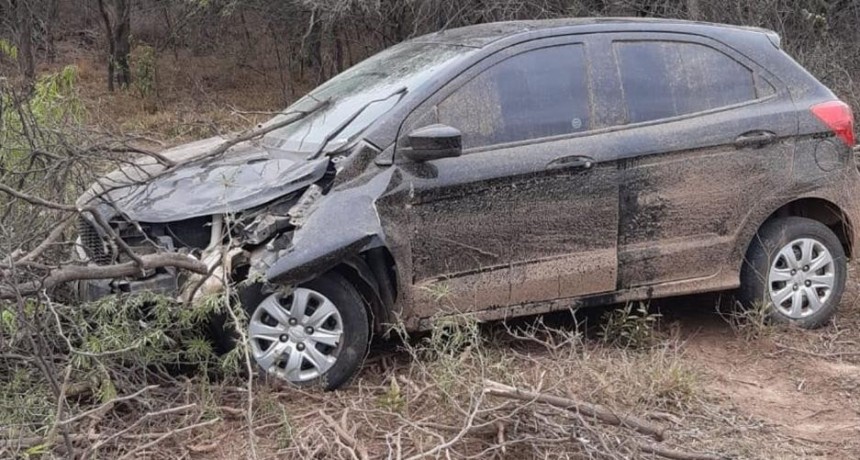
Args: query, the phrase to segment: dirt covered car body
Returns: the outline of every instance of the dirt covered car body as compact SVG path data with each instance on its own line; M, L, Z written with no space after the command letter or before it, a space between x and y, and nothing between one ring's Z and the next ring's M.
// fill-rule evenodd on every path
M351 69L304 98L265 127L296 115L300 120L188 165L172 165L170 158L211 153L219 139L166 151L167 164L151 158L147 179L127 186L129 172L104 182L80 203L92 203L93 197L124 239L213 260L230 260L222 269L234 277L253 277L268 286L299 286L332 272L350 284L360 296L375 331L399 320L409 329L427 329L438 316L467 313L486 320L588 305L739 288L755 236L773 219L796 217L817 221L837 238L839 249L827 245L829 260L837 265L854 249L859 176L850 150L854 142L851 111L780 49L779 38L770 31L678 21L572 20L489 24L436 33L403 43ZM829 288L818 287L816 278L770 279L774 302L793 287L807 297L786 297L785 309L801 320L833 290L833 272ZM136 280L103 280L87 288L90 296L152 288L152 279L161 275L165 292L180 293L187 282L169 268ZM82 232L84 256L102 264L122 255L90 231ZM282 339L285 355L307 337L291 323L270 339L273 351ZM801 249L791 266L821 257L822 251Z

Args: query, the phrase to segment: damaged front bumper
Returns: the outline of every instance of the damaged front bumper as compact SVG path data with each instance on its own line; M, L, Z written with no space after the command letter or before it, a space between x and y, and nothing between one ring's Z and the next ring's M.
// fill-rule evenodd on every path
M182 252L202 262L206 268L206 274L189 273L169 267L143 271L138 276L113 279L81 280L75 288L81 301L94 301L108 296L127 294L152 293L170 298L182 303L192 303L204 297L214 295L224 291L227 284L238 280L234 279L236 273L240 271L242 279L262 280L266 272L289 245L291 231L281 232L284 223L265 214L254 219L244 226L247 230L247 238L226 238L228 224L222 215L211 216L209 244L202 250L175 249L173 237L145 237L147 244L129 245L137 253L150 253L154 250ZM118 250L110 247L106 240L81 231L78 241L79 255L84 261L100 265L123 261L120 253L114 252L111 260L105 255ZM138 234L145 233L137 226Z
M134 294L147 292L170 297L176 297L179 290L179 278L174 269L169 269L162 273L157 273L145 279L109 279L83 280L78 282L77 291L79 299L86 301L93 301L116 294Z

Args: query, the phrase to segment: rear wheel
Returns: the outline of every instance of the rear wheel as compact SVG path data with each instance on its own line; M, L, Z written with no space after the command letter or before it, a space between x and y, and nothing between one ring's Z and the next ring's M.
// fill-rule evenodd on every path
M823 326L835 313L843 293L847 270L845 254L838 237L826 226L817 221L799 217L787 217L772 220L763 226L750 246L741 275L740 301L747 307L761 305L768 308L769 318L777 322L790 323L806 328L813 328Z
M328 390L333 390L348 382L358 370L368 350L369 334L369 324L367 312L359 294L347 280L337 274L331 273L286 292L277 292L264 296L260 296L261 300L249 308L248 336L251 354L267 377L299 385L319 385Z

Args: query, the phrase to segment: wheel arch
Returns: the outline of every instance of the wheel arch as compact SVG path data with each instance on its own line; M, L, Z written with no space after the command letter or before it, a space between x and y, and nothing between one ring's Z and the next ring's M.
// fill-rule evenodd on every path
M330 270L345 278L358 292L364 301L371 319L371 329L377 333L382 333L384 326L392 320L393 305L396 300L396 273L394 269L394 260L389 250L384 246L379 246L343 260Z
M847 257L852 259L854 247L854 228L848 213L839 206L831 201L817 197L804 197L785 203L769 215L758 225L746 244L744 254L748 251L750 246L759 230L766 224L776 218L785 217L802 217L818 221L832 230L839 240Z

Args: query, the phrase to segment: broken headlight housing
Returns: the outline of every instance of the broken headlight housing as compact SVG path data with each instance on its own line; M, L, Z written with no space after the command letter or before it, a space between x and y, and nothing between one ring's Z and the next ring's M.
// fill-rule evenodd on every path
M311 184L305 191L294 206L288 211L291 224L296 227L301 227L316 207L316 205L323 194L323 190L318 184Z

